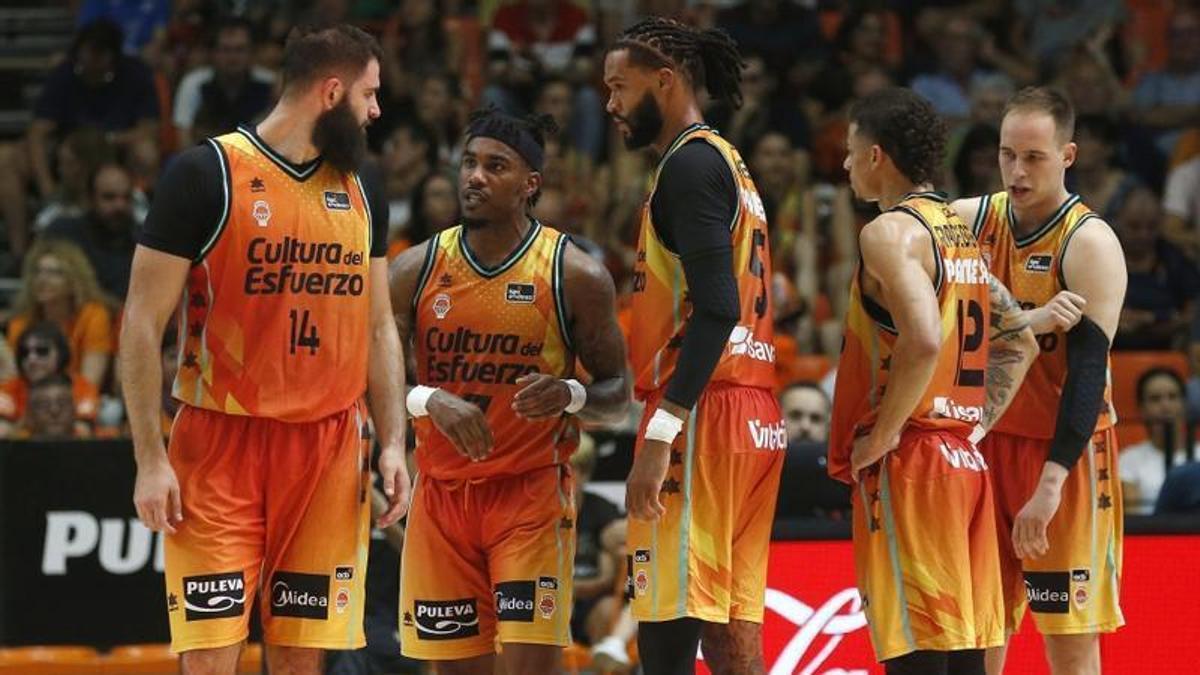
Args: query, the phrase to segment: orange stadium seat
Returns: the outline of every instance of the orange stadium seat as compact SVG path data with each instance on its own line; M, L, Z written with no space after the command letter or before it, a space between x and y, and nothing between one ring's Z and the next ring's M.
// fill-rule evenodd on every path
M103 667L102 672L108 675L155 675L179 672L179 657L171 653L168 644L136 644L115 647L102 661Z
M0 649L0 675L91 675L100 671L101 658L94 648L83 646L33 646Z

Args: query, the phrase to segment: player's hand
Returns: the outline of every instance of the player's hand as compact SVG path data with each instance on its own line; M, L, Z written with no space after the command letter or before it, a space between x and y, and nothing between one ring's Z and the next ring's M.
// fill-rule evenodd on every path
M408 508L411 487L405 459L404 447L402 445L391 447L383 447L378 462L378 470L382 479L384 493L388 502L388 509L377 518L377 527L383 529L395 523L404 516Z
M857 439L854 443L851 455L851 474L856 481L861 471L873 465L899 445L899 435L895 436L890 440L873 448L871 440L872 436L868 435Z
M629 516L640 520L655 521L665 514L665 509L660 500L660 492L669 468L670 456L670 445L662 441L647 440L636 455L627 481L626 500L626 508Z
M160 459L138 464L133 501L139 519L151 531L172 534L176 531L173 525L179 523L183 520L179 483L164 450Z
M435 427L451 441L459 452L473 461L481 461L487 457L493 446L493 439L484 414L479 407L439 388L429 399L426 406L429 416Z
M513 411L522 418L536 420L557 417L562 414L571 401L571 393L567 384L559 378L543 373L533 373L517 379L515 383L523 388L515 395L512 405Z
M1030 322L1030 327L1036 335L1069 330L1077 324L1087 303L1085 298L1066 289L1056 294L1047 304L1028 311L1027 316Z
M1024 559L1036 558L1046 554L1050 548L1046 532L1048 525L1058 508L1061 498L1061 489L1053 486L1039 485L1034 494L1016 515L1012 535L1013 547L1018 557Z

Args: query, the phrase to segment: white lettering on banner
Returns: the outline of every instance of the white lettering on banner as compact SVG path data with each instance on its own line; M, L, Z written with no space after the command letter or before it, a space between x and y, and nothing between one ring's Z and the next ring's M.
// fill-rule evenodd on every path
M986 269L981 258L951 259L944 260L947 282L957 284L968 284L977 285L987 283Z
M163 540L161 535L156 536L136 519L105 518L99 520L89 513L81 511L51 511L46 514L46 532L43 550L42 573L48 576L67 574L68 559L87 557L98 550L101 568L113 574L124 575L138 572L151 562L151 541L155 543L153 551L153 569L157 572L163 571Z

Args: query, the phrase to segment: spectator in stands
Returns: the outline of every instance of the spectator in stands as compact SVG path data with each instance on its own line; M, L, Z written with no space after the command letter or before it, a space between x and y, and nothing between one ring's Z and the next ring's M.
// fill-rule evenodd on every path
M1121 449L1119 457L1119 470L1126 513L1151 514L1169 468L1200 459L1200 446L1189 447L1185 411L1184 382L1174 370L1167 368L1151 368L1141 375L1137 382L1137 396L1139 409L1148 438L1143 442Z
M767 62L762 56L751 54L744 58L742 77L742 90L743 99L741 107L735 110L726 105L718 106L706 117L723 135L738 147L749 148L758 139L768 133L774 132L784 134L796 155L797 168L807 168L806 148L811 142L806 116L797 113L794 102L788 97L778 96L778 76L767 67Z
M457 186L453 175L443 172L434 172L429 174L417 185L412 194L411 217L404 229L394 233L394 237L389 247L389 255L394 255L413 245L423 242L434 234L455 224L459 218L459 204Z
M1200 462L1191 462L1182 466L1173 468L1167 475L1159 494L1154 513L1159 514L1195 514L1200 513Z
M817 10L788 0L748 0L744 2L719 4L734 5L719 12L717 19L718 26L726 30L744 51L751 48L762 58L766 71L786 81L794 79L795 75L790 71L823 61L829 48L822 35Z
M89 209L83 216L60 218L48 226L42 236L49 238L59 238L72 242L84 252L103 290L118 301L123 300L127 291L135 243L135 230L138 226L133 213L134 193L132 178L122 165L111 161L98 166L92 173L88 183L89 195Z
M70 378L63 374L53 374L31 385L29 392L29 405L23 427L17 435L21 438L47 441L76 438L75 423L75 402Z
M25 260L21 287L14 305L15 316L8 323L8 341L15 350L20 336L30 325L42 321L52 321L67 337L70 359L68 373L81 375L99 389L107 380L114 350L113 319L111 309L114 303L99 287L94 273L83 252L69 241L53 238L36 241Z
M1011 6L1015 10L1018 23L1014 32L1021 38L1015 51L1020 54L1032 54L1039 64L1048 65L1055 63L1073 48L1108 34L1124 14L1124 3L1120 0L1093 0L1065 3L1060 0L1018 0Z
M980 64L979 49L982 39L982 30L978 23L967 15L951 15L936 33L938 58L936 62L937 70L917 74L911 81L911 88L930 101L936 111L952 124L967 120L971 110L969 92L973 84L991 73Z
M1200 273L1193 262L1160 235L1162 213L1157 198L1147 188L1139 187L1131 191L1111 223L1122 244L1129 276L1128 289L1113 347L1117 349L1140 349L1144 350L1185 349L1197 296L1200 292Z
M389 230L394 231L403 227L411 218L414 193L427 176L438 167L438 149L433 132L416 118L409 117L398 120L389 132L383 144L381 162L386 188L386 194L390 197Z
M1165 69L1145 74L1134 91L1135 122L1154 130L1161 157L1170 157L1182 128L1200 123L1200 11L1178 2L1167 29L1168 55Z
M275 74L270 70L253 66L253 27L247 20L240 18L226 18L214 28L210 55L211 65L195 69L182 78L177 90L173 117L180 147L185 148L204 138L230 132L240 125L254 123L267 112L274 98Z
M979 77L973 78L970 86L969 95L971 108L970 115L970 121L974 124L986 124L998 130L1003 116L1003 111L1007 100L1011 97L1015 90L1012 80L1004 74L996 73L992 73Z
M794 383L786 387L780 395L780 403L786 425L789 442L826 442L828 438L831 409L831 401L818 383L804 381Z
M961 197L989 194L1003 189L1003 183L997 160L999 149L999 134L996 128L986 124L976 124L970 125L953 155L953 175L957 194Z
M1057 71L1058 78L1056 83L1067 95L1076 109L1077 116L1092 115L1111 115L1128 105L1128 93L1122 86L1111 65L1103 55L1091 50L1081 48L1073 52Z
M1115 219L1121 206L1140 182L1134 175L1126 171L1116 163L1115 156L1120 143L1119 130L1116 123L1110 117L1098 115L1084 115L1077 118L1075 139L1078 147L1075 162L1068 177L1068 187L1080 195L1082 201L1110 223Z
M571 460L576 480L576 543L574 563L574 602L571 619L572 636L592 646L621 666L629 666L625 647L635 635L627 635L614 638L611 632L623 610L618 578L625 544L625 520L616 504L585 488L594 472L597 460L594 441L585 434Z
M593 159L599 159L603 150L606 130L602 101L591 83L593 54L597 38L595 29L586 10L569 0L518 0L498 8L487 38L488 60L488 83L483 92L484 101L496 104L509 113L518 114L531 110L539 81L546 76L561 76L572 84L572 117L566 129L573 146Z
M1200 155L1197 155L1173 167L1167 175L1162 206L1166 214L1163 234L1186 253L1194 260L1200 260Z
M9 144L0 155L0 163L6 170L0 172L0 211L7 225L10 250L18 258L24 254L29 240L25 186L32 179L42 199L52 199L58 192L58 186L51 169L51 158L55 156L58 141L80 127L100 129L117 149L129 155L157 156L155 137L159 109L151 71L142 61L121 53L122 36L120 28L106 20L97 20L82 28L76 37L68 58L49 73L34 108L25 148Z
M454 165L459 151L466 113L457 78L448 71L440 70L432 70L420 76L415 101L415 116L433 133L437 143L439 163Z
M98 411L99 396L95 385L78 375L69 375L70 350L65 336L55 324L44 321L32 325L19 336L16 347L17 376L0 383L0 437L9 437L22 427L30 407L30 390L33 385L51 376L62 375L69 377L72 384L75 413L74 417L76 436L90 436Z
M87 181L101 163L115 161L116 157L114 149L106 142L103 131L93 128L80 128L68 135L58 147L56 158L57 180L57 192L44 202L34 221L34 230L39 233L56 220L83 216L88 207L90 189Z
M391 99L411 98L416 84L414 76L425 64L435 64L455 70L459 63L459 45L446 28L446 3L435 0L401 0L396 10L384 26L380 41L384 56L381 66L381 77Z
M130 56L137 56L143 53L147 48L156 49L165 41L166 28L171 15L171 2L167 0L84 0L79 9L78 24L82 26L98 19L107 19L120 27L124 34L123 51Z

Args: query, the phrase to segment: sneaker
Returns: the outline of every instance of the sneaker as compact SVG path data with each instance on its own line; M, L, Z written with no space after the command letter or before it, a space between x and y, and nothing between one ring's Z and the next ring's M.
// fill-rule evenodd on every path
M615 636L608 636L594 646L591 651L594 670L601 672L626 673L630 672L630 663L624 642Z

